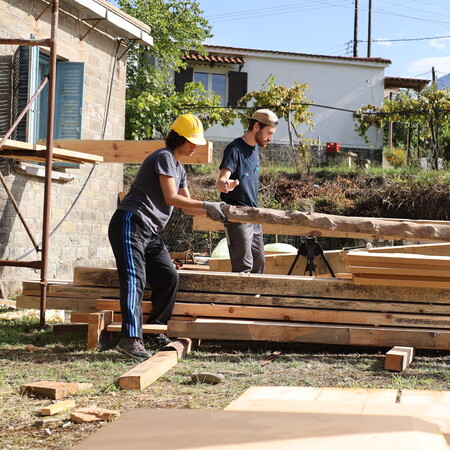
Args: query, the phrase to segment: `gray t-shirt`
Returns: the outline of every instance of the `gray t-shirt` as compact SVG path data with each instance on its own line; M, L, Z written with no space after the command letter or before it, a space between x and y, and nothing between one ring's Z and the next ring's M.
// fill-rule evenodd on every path
M164 148L156 151L151 154L144 160L128 193L119 204L118 209L132 212L143 220L145 224L149 226L153 233L157 233L162 232L170 217L173 210L172 206L167 205L164 198L159 179L159 175L164 175L174 178L177 190L181 188L187 187L187 181L186 172L182 164L176 160L172 150Z

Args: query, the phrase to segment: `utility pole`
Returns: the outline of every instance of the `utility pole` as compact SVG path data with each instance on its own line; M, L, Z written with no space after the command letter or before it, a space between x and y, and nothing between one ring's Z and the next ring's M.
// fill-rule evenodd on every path
M368 32L367 57L369 58L371 57L371 53L372 33L372 0L369 0L368 7Z
M357 57L358 55L358 5L358 0L354 0L355 4L354 19L354 26L353 53L353 57Z

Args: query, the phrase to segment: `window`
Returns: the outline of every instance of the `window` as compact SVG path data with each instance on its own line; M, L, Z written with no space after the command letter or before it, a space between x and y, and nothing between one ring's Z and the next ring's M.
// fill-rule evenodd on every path
M221 105L224 106L227 104L227 92L226 75L217 73L196 72L194 71L193 81L202 83L202 84L206 90L214 92L214 94L221 97Z
M82 113L84 76L84 63L63 61L57 61L56 74L54 139L81 139ZM13 113L15 117L22 111L49 71L49 58L44 54L40 52L38 47L32 47L20 46L15 54L13 63L15 68ZM25 118L20 123L14 138L22 141L35 143L37 139L45 139L47 130L48 86L47 84L36 100Z
M243 72L231 71L220 73L215 72L197 71L193 68L189 67L175 74L175 87L178 92L183 91L185 84L189 82L201 82L206 89L212 91L221 97L223 106L236 106L239 99L247 93L247 73Z

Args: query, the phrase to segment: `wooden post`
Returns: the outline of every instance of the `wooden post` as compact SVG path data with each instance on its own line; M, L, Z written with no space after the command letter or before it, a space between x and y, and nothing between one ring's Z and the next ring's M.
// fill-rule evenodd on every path
M113 311L108 311L104 310L106 311L101 311L90 314L88 318L88 336L87 349L106 348L110 342L111 338L111 333L107 331L108 325L112 323L113 319Z

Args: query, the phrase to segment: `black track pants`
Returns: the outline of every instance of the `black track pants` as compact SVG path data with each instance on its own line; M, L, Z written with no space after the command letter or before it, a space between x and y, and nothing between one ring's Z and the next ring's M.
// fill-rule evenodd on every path
M122 337L142 337L142 326L143 322L142 303L146 282L150 285L152 292L151 299L153 308L147 323L167 323L172 313L178 287L179 276L164 243L159 236L151 232L141 219L129 212L117 210L110 221L108 235L115 256L120 286L120 301L122 320Z

